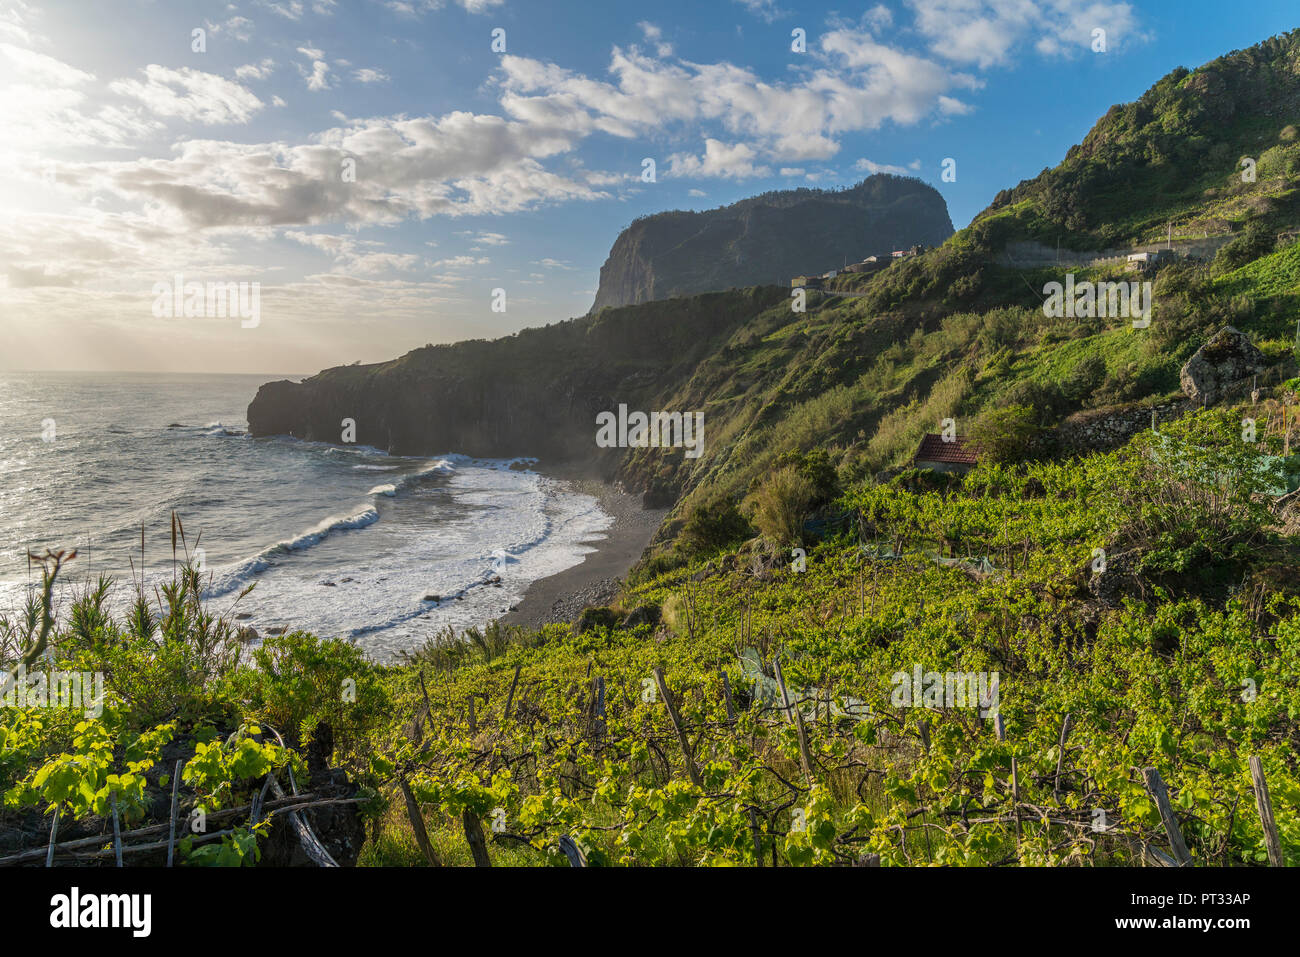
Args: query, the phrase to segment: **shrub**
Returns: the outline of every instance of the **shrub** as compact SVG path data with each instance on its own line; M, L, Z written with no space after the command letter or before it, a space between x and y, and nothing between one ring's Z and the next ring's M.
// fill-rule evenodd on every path
M1107 369L1105 361L1099 355L1091 354L1081 359L1072 369L1062 386L1062 394L1071 402L1077 404L1084 402L1105 380Z
M752 529L735 503L729 497L717 496L705 502L699 503L691 508L684 522L680 536L681 547L689 554L697 556L710 554L752 535Z
M792 465L787 465L771 473L749 500L751 519L762 537L772 544L781 547L799 544L803 527L816 493L813 483Z
M817 448L808 452L788 451L779 456L775 461L773 467L779 469L788 465L793 467L812 484L813 496L808 506L813 510L823 508L839 497L841 490L837 469L830 459L829 453L824 448Z
M1159 432L1144 431L1134 441L1124 480L1114 483L1110 502L1123 544L1137 548L1142 554L1141 566L1146 572L1240 580L1240 569L1260 560L1271 537L1272 516L1261 495L1280 481L1276 463L1268 463L1253 445L1240 441L1240 418L1229 409L1216 409L1163 426Z
M690 563L689 557L676 547L644 558L627 575L627 585L634 586L646 584L663 575L684 567Z
M1275 237L1262 225L1256 222L1251 222L1242 233L1219 249L1212 262L1212 272L1216 275L1222 275L1232 271L1272 251Z
M988 463L1006 463L1018 461L1028 457L1032 447L1032 442L1038 431L1037 416L1033 409L1024 405L1014 405L999 409L988 410L978 417L970 429L970 438L978 448L981 460Z
M232 697L246 702L250 712L282 732L290 745L307 741L320 720L327 720L334 730L336 743L346 749L388 708L388 697L375 666L368 662L359 647L339 639L320 639L306 632L297 632L269 637L251 653L256 669L241 669L232 676Z
M1015 382L1001 393L997 403L1005 408L1024 407L1033 411L1036 424L1045 426L1059 419L1064 413L1070 404L1061 386L1054 382L1047 383L1030 379Z

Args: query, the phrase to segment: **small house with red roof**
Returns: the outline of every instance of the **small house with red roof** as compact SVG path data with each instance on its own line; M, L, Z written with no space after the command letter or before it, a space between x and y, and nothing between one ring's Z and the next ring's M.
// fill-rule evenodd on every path
M946 440L942 435L931 433L924 435L913 459L913 467L924 468L938 472L964 474L972 469L978 462L978 448L966 438L954 436Z

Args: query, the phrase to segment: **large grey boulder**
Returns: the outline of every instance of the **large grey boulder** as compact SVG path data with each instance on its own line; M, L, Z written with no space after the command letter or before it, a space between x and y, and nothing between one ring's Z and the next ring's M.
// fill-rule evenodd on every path
M1215 334L1190 357L1180 371L1180 382L1183 392L1195 403L1208 405L1249 388L1251 378L1264 369L1264 356L1249 340L1246 335L1228 325Z

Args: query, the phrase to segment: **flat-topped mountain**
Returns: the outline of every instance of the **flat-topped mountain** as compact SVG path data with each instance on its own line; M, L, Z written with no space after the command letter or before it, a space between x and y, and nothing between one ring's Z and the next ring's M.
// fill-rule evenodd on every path
M953 228L944 199L934 188L916 179L879 173L843 190L801 189L769 192L709 211L670 211L638 219L618 236L600 273L600 284L592 310L763 284L787 284L792 276L822 273L865 258L916 245L934 246L952 236Z

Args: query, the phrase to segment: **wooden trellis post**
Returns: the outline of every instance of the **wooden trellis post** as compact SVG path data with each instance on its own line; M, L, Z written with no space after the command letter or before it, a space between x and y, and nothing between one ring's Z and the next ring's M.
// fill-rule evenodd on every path
M1022 835L1019 806L1020 802L1020 796L1018 774L1018 762L1014 754L1011 759L1012 793L1014 806L1012 811L1016 830L1017 848L1018 854ZM995 727L997 735L999 741L1005 742L1006 738L1004 719L999 711L995 717Z
M721 674L723 685L723 696L729 725L734 726L736 719L733 703L728 674L726 670L721 670Z
M1249 764L1256 803L1264 833L1270 865L1276 867L1284 866L1280 839L1273 813L1270 795L1259 755L1252 755L1249 759Z
M783 704L783 709L788 721L792 716L796 727L799 749L802 767L809 784L813 781L812 762L806 728L801 713L798 708L792 705L779 660L774 657L773 662L774 671L779 686Z
M477 815L467 808L462 811L462 826L476 867L491 867L491 861L487 851L486 843L481 824Z
M1059 800L1061 778L1066 744L1072 721L1071 713L1067 712L1064 717L1058 743L1058 757L1054 781L1053 794Z
M675 730L683 753L686 769L691 780L697 787L704 788L703 781L693 758L688 740L682 722L671 693L668 687L662 670L658 665L653 668L653 674Z
M430 866L435 867L442 867L441 863L429 840L421 812L408 783L404 776L398 776L397 782L402 792L413 832L417 842Z
M1146 788L1158 807L1171 848L1173 855L1179 866L1191 866L1193 861L1182 834L1168 797L1167 789L1158 771L1153 766L1142 770Z
M169 822L169 834L167 854L167 867L172 867L175 840L176 820L178 808L178 787L182 769L183 759L177 759L174 770L172 795L171 800Z
M53 859L57 837L60 808L56 806L51 826L49 845L47 853L45 866L48 868L53 866Z

